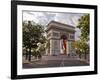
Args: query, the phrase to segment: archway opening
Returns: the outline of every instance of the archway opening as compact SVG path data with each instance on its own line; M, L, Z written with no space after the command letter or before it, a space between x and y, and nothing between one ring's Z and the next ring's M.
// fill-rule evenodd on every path
M61 47L63 51L64 54L67 54L67 36L65 35L61 35L62 42Z

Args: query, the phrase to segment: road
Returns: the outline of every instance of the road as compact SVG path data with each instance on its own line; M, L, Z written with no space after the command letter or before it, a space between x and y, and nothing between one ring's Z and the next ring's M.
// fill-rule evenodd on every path
M61 56L43 56L41 60L34 61L33 59L31 62L24 63L26 62L24 60L23 64L23 68L41 68L54 67L63 67L67 66L65 67L70 66L87 66L90 64L88 63L87 63L84 61L79 60L78 58L70 57L63 55L59 55Z
M67 66L65 67L72 66L70 67L75 66L87 66L90 64L85 62L85 61L78 60L77 58L71 58L64 56L45 56L40 60L36 61L32 61L28 63L23 63L23 68L41 68L54 67L63 67Z

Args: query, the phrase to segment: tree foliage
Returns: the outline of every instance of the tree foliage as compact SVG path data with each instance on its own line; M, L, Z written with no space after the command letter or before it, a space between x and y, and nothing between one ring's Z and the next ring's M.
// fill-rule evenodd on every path
M34 53L37 51L35 51L38 47L38 45L37 45L39 42L43 44L44 42L45 44L45 40L46 40L44 36L43 37L44 31L44 27L41 25L37 24L34 22L30 21L26 22L24 20L23 25L23 47L26 47L24 48L29 49L29 61L31 59L31 55L30 57L32 49Z
M44 41L45 37L42 35L44 32L43 26L41 25L35 24L37 23L32 24L31 21L28 21L28 23L23 22L23 46L30 48L31 47L35 47L33 48L37 47L37 43L39 42L44 43Z
M89 49L89 45L84 41L78 40L77 42L76 40L74 44L76 49L81 51L84 52L88 49Z
M77 28L79 28L81 31L81 39L83 39L87 41L89 40L89 35L90 29L89 31L90 25L90 15L88 14L83 16L79 19L79 22Z
M74 45L76 50L76 53L80 55L83 54L85 54L85 58L86 58L86 54L89 54L89 46L87 42L83 40L84 41L80 40L77 40L79 41L75 41Z
M84 53L85 54L85 58L86 58L86 54L89 53L89 43L88 45L89 41L89 37L90 27L90 16L88 13L87 15L83 15L79 20L77 27L78 28L82 31L81 32L80 40L76 41L75 42L76 53L79 53L80 55Z

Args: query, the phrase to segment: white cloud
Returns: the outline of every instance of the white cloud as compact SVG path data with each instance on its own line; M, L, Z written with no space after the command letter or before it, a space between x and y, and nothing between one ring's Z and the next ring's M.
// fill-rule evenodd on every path
M55 21L62 22L60 23L70 24L70 20L68 19L70 19L68 14L61 13L57 13L55 17Z
M70 13L57 13L55 19L57 21L67 24L74 26L76 26L78 22L78 20L83 14Z
M34 12L24 11L23 14L23 20L32 20L37 23L44 25L48 24L51 20L55 20L54 19L55 14L54 13L42 12Z
M24 11L23 14L23 20L28 20L33 21L37 23L41 24L45 26L46 25L51 21L53 20L56 21L70 25L74 26L75 27L76 27L78 23L78 19L83 15L85 14L75 13L56 13L58 12L55 13L51 12L53 13L49 12L36 12L28 11ZM79 37L81 32L78 28L77 30L76 28L75 39L80 39L77 37Z
M84 14L75 13L77 14L73 13L55 13L51 12L53 13L49 12L36 12L28 11L24 11L23 14L23 20L32 20L37 23L39 23L43 25L45 25L49 23L49 22L53 20L56 21L60 22L74 26L76 26L79 18Z
M39 21L35 18L37 17L33 17L36 15L29 13L31 12L23 12L23 20L30 21L28 20L32 21L32 20L36 22L37 22Z
M39 23L45 25L49 23L49 22L53 20L63 23L68 24L74 26L76 26L79 18L84 14L76 13L55 13L51 12L53 13L49 12L34 12L30 11L32 12L26 11L24 11L23 14L23 20L32 20L36 22L37 23Z

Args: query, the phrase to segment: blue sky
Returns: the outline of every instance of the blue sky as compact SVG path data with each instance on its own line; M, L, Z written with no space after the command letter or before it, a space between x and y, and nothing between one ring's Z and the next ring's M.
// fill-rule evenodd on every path
M23 21L27 21L30 20L43 25L46 26L49 22L53 20L59 22L66 24L71 25L75 27L76 27L78 23L78 19L82 18L80 17L86 14L78 13L66 13L52 12L41 12L27 11L23 11ZM78 39L78 35L79 37L81 33L79 29L76 29L75 38L76 39Z

